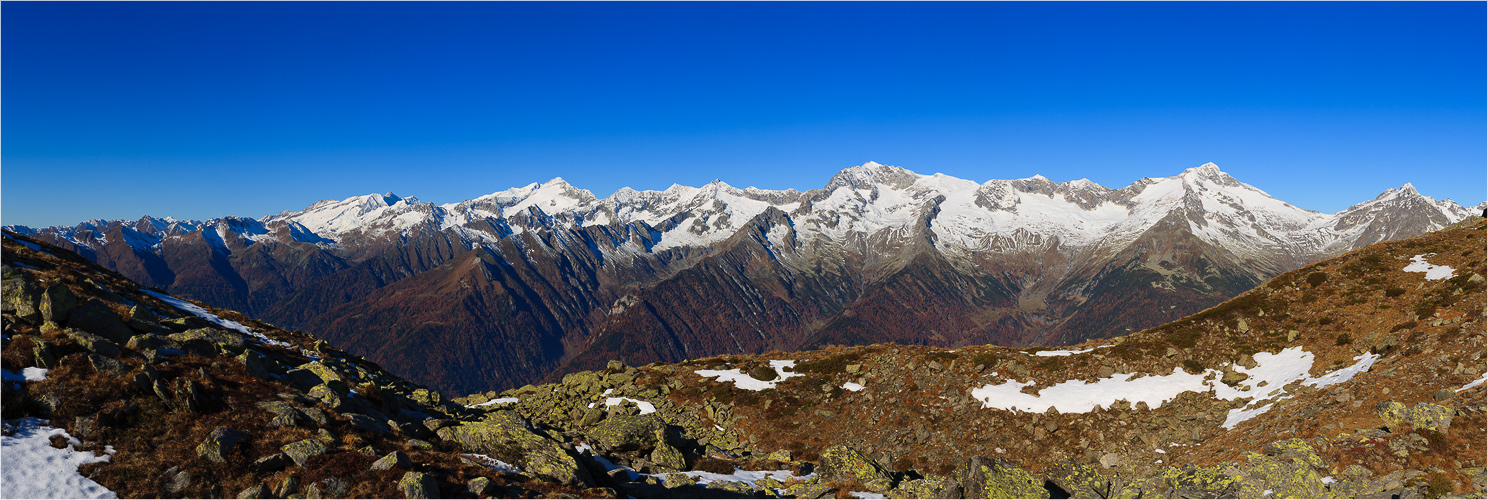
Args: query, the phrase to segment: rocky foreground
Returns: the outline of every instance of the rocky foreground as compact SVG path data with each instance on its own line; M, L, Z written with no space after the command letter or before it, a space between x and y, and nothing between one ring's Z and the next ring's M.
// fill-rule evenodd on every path
M41 418L78 440L55 439L56 446L110 455L108 461L81 465L80 473L123 497L327 498L332 497L851 497L929 498L1080 497L1412 498L1484 495L1485 430L1484 223L1477 221L1410 240L1382 243L1287 274L1222 305L1182 320L1118 339L1055 350L972 347L951 349L885 344L749 356L729 356L635 367L614 360L602 371L571 373L558 383L448 399L310 336L150 291L69 252L7 233L4 240L4 415L8 433Z

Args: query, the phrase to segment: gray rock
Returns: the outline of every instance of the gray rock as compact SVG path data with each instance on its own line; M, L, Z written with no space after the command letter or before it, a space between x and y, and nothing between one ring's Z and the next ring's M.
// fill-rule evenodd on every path
M482 477L478 477L470 480L467 484L467 491L474 496L492 496L496 490L494 483L490 478Z
M43 368L55 368L57 361L55 351L51 343L38 338L32 338L32 353L33 363L37 366Z
M236 495L235 499L264 499L268 498L269 491L264 484L260 482L241 491Z
M96 373L103 373L115 376L120 376L126 372L125 366L116 359L95 354L89 354L88 359Z
M173 467L165 472L162 489L169 494L174 495L178 495L191 486L192 479L189 473L176 467Z
M1099 462L1101 466L1108 469L1120 465L1122 457L1116 453L1106 453L1099 458Z
M349 492L350 486L345 479L337 477L327 477L318 483L319 489L323 497L328 498L345 498Z
M288 498L299 490L299 486L300 482L298 476L290 475L280 482L280 483L274 490L274 494L275 498Z
M90 298L80 306L71 311L67 324L71 328L78 329L101 336L115 343L126 343L134 335L134 331L125 325L107 304L95 298Z
M214 462L221 463L225 462L225 457L230 454L239 443L249 438L248 434L227 427L219 427L212 432L196 449L197 454L201 457Z
M410 471L414 466L406 455L400 451L394 451L377 460L370 466L370 470L387 470L395 467Z
M920 479L915 479L901 482L899 486L885 495L889 498L898 499L919 499L962 498L962 491L961 487L954 478L934 475L930 475Z
M380 434L386 434L391 431L387 424L379 421L369 416L356 413L347 413L342 415L347 418L352 424L361 429Z
M398 481L398 487L403 493L405 498L414 499L435 499L440 498L439 491L437 483L433 477L427 474L419 472L408 472Z
M567 484L591 487L597 484L588 471L574 456L559 443L531 431L522 418L512 412L498 410L488 414L483 422L465 422L459 425L441 428L436 432L442 440L456 445L469 452L487 454L504 460L511 459L520 462L515 464L530 475ZM519 455L513 458L513 451Z
M287 455L283 453L275 453L260 458L251 465L251 469L256 473L263 474L274 472L282 469L294 463L294 461Z
M65 331L66 335L80 346L90 352L108 357L118 357L121 352L116 344L100 336L77 330L69 329Z
M281 449L286 456L293 460L296 465L303 466L312 458L326 453L327 449L324 443L317 439L307 439L284 445Z
M59 284L48 287L42 294L38 306L44 322L63 324L69 319L71 313L77 306L77 298L67 286Z
M261 379L268 379L272 377L272 362L264 355L256 351L249 349L245 349L242 354L235 358L238 362L242 364L249 375Z

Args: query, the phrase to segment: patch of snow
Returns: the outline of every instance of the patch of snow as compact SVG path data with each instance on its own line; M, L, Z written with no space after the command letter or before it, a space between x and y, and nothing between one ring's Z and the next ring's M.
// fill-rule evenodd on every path
M85 464L109 461L109 455L98 456L91 452L76 451L73 447L81 443L61 429L47 426L45 420L30 417L6 422L6 426L15 431L13 435L0 437L0 454L4 457L5 465L0 470L0 498L117 498L116 494L94 481L78 473L78 467ZM68 439L69 445L66 449L52 448L50 438L60 435Z
M1325 476L1320 479L1320 481L1324 484L1332 484L1336 482L1336 480L1331 476Z
M853 382L846 382L840 387L843 389L854 392L856 392L866 389L863 385Z
M1268 489L1263 491L1262 496L1270 496L1274 491L1270 489Z
M1167 453L1165 450L1158 448L1154 450L1154 451L1161 454L1165 454Z
M606 398L605 403L606 407L616 406L621 404L625 401L629 401L634 403L639 407L641 416L642 415L648 414L656 412L655 406L651 403L630 398L624 397L615 397L613 398ZM591 403L588 408L593 408L595 404Z
M473 405L467 405L467 407L482 407L500 404L516 403L519 402L519 398L510 397L508 398L497 398L486 402Z
M848 493L855 498L864 499L883 499L887 497L883 494L870 492L852 491Z
M1372 365L1381 356L1371 353L1365 353L1355 357L1356 363L1348 367L1328 373L1316 378L1309 378L1302 383L1309 385L1320 388L1348 381L1358 374L1368 370Z
M25 367L19 373L8 370L0 370L0 380L7 382L32 382L45 380L47 369L34 367Z
M1485 374L1484 376L1472 382L1467 384L1456 390L1456 392L1460 392L1483 384L1488 380L1488 374Z
M1078 354L1092 351L1099 348L1108 346L1100 346L1081 350L1049 350L1039 351L1033 354L1040 356L1049 357L1054 356L1068 356L1074 354Z
M1237 425L1245 421L1265 413L1274 406L1274 402L1260 407L1247 410L1243 408L1230 410L1227 415L1225 422L1220 426L1225 429L1232 429Z
M481 454L464 454L464 456L473 460L484 464L494 470L501 472L519 474L523 472L520 468L489 456Z
M718 382L733 382L737 388L754 391L775 388L777 383L791 377L802 376L798 373L785 371L785 368L794 367L795 360L773 360L769 362L777 374L777 378L769 381L761 381L742 373L740 369L720 370L695 370L697 374L704 377L717 377Z
M1410 272L1418 272L1425 273L1425 280L1430 280L1451 279L1454 275L1454 269L1448 266L1441 266L1429 264L1424 258L1436 254L1432 254L1423 254L1412 257L1412 263L1404 268L1403 271Z
M756 482L765 478L770 477L782 482L791 480L806 481L817 473L813 473L805 476L795 476L791 470L759 471L749 471L736 468L733 474L724 474L701 471L690 471L680 472L695 479L698 484L705 485L714 482L740 482L749 484L753 487L757 487ZM652 476L664 479L667 474L657 474Z
M1001 384L990 384L971 390L971 396L982 401L985 408L1015 409L1028 412L1041 413L1052 407L1063 413L1086 413L1098 406L1106 407L1123 398L1131 403L1146 402L1149 407L1156 408L1186 391L1206 392L1208 388L1204 373L1189 374L1176 367L1171 375L1134 378L1136 374L1118 374L1089 383L1079 380L1071 380L1057 384L1039 391L1038 395L1031 395L1021 392L1021 388L1033 385L1034 381L1022 382L1010 380Z
M254 331L238 322L221 318L196 305L169 295L142 288L140 291L166 302L178 308L189 312L225 328L231 329L253 337L261 343L283 347L293 347L289 343L272 339L263 334ZM307 351L306 354L318 359Z

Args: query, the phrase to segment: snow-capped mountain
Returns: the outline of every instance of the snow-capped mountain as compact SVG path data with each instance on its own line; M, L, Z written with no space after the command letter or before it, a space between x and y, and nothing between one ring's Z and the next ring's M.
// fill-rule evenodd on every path
M148 285L317 332L341 343L360 347L379 362L425 367L434 359L491 373L469 387L529 382L563 363L603 364L603 355L633 362L859 342L1044 344L1123 334L1199 311L1288 270L1376 242L1415 236L1482 212L1422 195L1408 184L1332 215L1294 207L1205 163L1168 178L1145 178L1115 190L1084 179L1058 183L1041 176L978 182L870 162L842 170L818 190L738 189L718 180L701 187L674 186L662 191L619 190L605 199L558 178L441 206L388 193L325 201L257 219L90 221L72 227L6 228L56 242ZM522 338L527 350L453 355L457 345L411 353L383 334L410 340L437 332L483 344L499 338ZM461 389L469 375L430 369L426 384ZM422 323L394 334L389 327Z

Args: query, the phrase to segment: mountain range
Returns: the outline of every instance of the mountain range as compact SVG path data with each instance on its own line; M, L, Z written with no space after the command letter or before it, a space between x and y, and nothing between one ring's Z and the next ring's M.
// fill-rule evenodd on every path
M1481 211L1419 194L1409 183L1332 215L1294 207L1207 164L1164 178L1145 178L1116 190L1083 179L1058 184L1042 176L982 183L869 162L840 171L824 187L807 191L739 189L717 181L702 187L673 186L663 191L620 190L603 200L558 178L443 206L385 193L329 201L256 219L231 217L196 222L146 216L136 221L88 221L72 227L5 228L68 249L147 286L308 331L441 392L463 394L551 380L576 370L603 368L611 358L635 365L732 353L759 353L887 342L952 347L976 344L1065 345L1122 335L1197 313L1287 271L1380 241L1415 237Z

